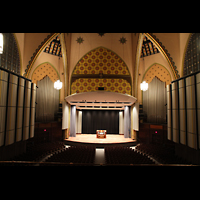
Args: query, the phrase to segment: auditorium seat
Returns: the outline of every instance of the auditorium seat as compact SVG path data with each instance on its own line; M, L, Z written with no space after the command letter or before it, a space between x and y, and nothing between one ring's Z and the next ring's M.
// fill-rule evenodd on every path
M60 149L63 149L65 146L63 142L49 142L45 143L41 143L28 145L27 148L26 153L22 154L11 159L13 161L37 161L39 160L46 155L51 154L51 153L56 151Z
M165 146L161 144L151 144L141 143L136 146L137 151L138 150L140 150L140 151L145 153L154 158L159 162L163 164L192 164L188 162L175 155L175 152L173 147L169 145L170 146L166 145Z
M128 147L106 147L105 150L105 154L106 164L155 164L153 161L146 156L137 152L134 150Z
M44 163L40 165L42 166L51 165L49 162L53 162L68 163L68 164L71 163L75 164L77 163L82 164L86 163L88 164L92 164L94 163L95 151L95 147L81 146L71 146L71 147L64 149L61 151L57 152L52 156L45 161L46 162L48 162L49 163L47 164Z

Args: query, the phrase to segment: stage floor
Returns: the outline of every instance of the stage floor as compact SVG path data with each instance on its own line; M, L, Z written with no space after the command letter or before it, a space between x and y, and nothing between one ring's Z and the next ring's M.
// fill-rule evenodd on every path
M96 134L77 134L76 137L69 137L69 138L64 140L65 142L65 144L72 145L92 145L97 147L114 146L132 146L136 145L136 140L134 140L130 138L124 138L124 135L112 134L108 134L107 133L106 138L96 138Z

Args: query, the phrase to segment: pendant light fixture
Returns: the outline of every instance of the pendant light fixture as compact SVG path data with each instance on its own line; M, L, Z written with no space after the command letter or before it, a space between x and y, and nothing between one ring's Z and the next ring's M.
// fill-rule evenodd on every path
M148 83L145 82L147 81L143 81L140 85L140 89L143 91L149 90L148 89Z
M147 81L142 81L144 82L140 83L140 88L143 92L144 91L148 90L148 83L145 82ZM143 69L145 72L145 67L144 58L143 56Z
M54 88L58 90L60 90L62 87L62 83L59 79L55 82L54 83ZM59 54L58 66L59 70L59 75L60 73L60 56Z
M3 35L4 34L0 33L0 54L3 54Z

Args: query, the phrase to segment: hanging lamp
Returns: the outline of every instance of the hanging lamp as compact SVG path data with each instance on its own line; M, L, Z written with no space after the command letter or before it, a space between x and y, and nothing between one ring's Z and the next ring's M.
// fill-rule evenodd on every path
M3 54L3 35L4 34L0 33L0 54Z
M143 92L144 91L148 90L148 83L145 82L147 81L142 81L144 82L140 83L140 88ZM145 72L145 65L144 56L143 59L143 69Z
M54 83L54 88L58 90L60 90L62 87L62 83L59 79L55 82ZM59 73L60 71L60 56L59 54L59 59L58 63Z
M140 83L140 88L143 92L144 91L148 90L148 83L145 82L147 81L142 81L144 82Z
M62 87L62 82L59 81L61 80L56 80L58 81L54 82L54 88L58 90L60 90Z

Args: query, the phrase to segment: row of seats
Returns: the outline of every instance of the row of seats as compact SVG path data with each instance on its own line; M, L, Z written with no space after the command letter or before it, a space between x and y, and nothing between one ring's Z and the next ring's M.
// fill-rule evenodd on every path
M159 162L163 164L191 164L181 158L175 155L175 151L173 147L169 145L165 145L165 146L161 144L151 144L141 143L136 146L136 149L149 155L154 158Z
M132 149L128 147L106 147L105 150L105 154L106 164L155 164L152 160L145 155L142 154L137 152Z
M62 151L57 152L47 159L48 160L44 161L49 163L40 164L45 166L49 164L52 165L48 162L54 162L67 163L83 163L92 164L94 163L95 153L95 147L83 146L71 146L71 147L64 149L60 150Z
M27 146L26 153L22 154L11 159L13 161L37 161L39 160L46 155L47 155L54 152L55 151L63 149L65 146L63 142L49 142L47 143L42 143L34 144Z

